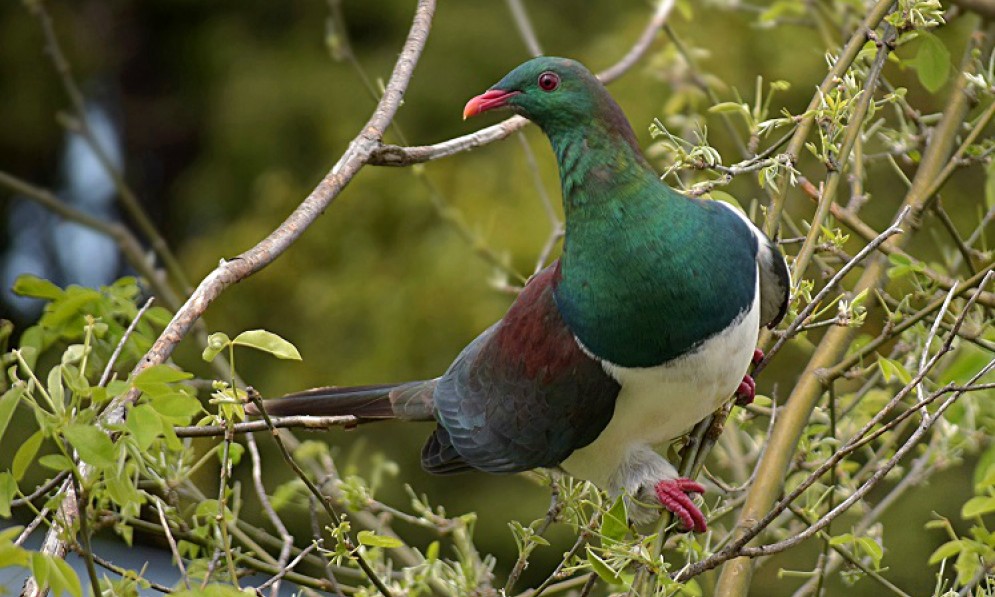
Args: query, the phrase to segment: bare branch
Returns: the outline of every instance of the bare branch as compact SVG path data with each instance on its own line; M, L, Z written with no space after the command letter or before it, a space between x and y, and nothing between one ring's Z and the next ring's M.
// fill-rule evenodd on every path
M524 127L529 122L521 116L514 116L499 123L479 130L473 133L431 145L405 147L394 145L381 145L372 152L368 161L369 165L401 167L434 160L477 148L505 138ZM598 74L599 79L606 84L614 81L630 69L647 51L672 10L675 0L660 0L654 13L639 39L626 55L614 65Z

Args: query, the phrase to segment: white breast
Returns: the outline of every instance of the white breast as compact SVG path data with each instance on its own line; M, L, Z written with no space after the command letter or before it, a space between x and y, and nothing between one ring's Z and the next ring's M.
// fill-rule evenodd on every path
M612 420L595 441L573 453L561 466L571 475L589 480L602 488L614 489L617 472L635 454L645 452L647 448L675 439L715 410L732 395L748 370L759 333L759 288L751 309L745 312L726 329L708 339L693 352L658 367L630 368L604 363L605 370L620 383L621 387Z

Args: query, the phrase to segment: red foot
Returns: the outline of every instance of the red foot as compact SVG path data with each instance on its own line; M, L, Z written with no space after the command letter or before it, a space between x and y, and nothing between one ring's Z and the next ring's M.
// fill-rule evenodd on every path
M752 363L754 366L758 365L763 359L765 355L761 349L758 348L753 352Z
M670 480L665 480L656 484L655 491L661 505L674 514L681 522L686 531L703 532L707 531L706 521L704 516L688 495L690 493L704 493L706 487L688 478L679 478Z
M756 388L754 379L749 375L745 375L738 387L735 394L736 398L736 404L739 406L746 406L752 403L755 397Z

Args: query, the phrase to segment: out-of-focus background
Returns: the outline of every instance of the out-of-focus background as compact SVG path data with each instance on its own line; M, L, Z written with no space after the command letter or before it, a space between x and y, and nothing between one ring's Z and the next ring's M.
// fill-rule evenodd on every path
M326 2L233 2L81 0L49 3L53 23L87 100L91 120L193 281L200 280L218 262L251 246L279 224L325 174L368 117L375 102L347 57L350 50L377 90L390 73L413 14L411 0L342 1L339 29L327 27L331 7ZM342 385L420 379L439 375L467 342L501 316L513 297L495 286L521 282L498 269L481 253L488 252L524 276L531 274L551 226L532 178L521 140L515 138L417 168L366 168L305 236L270 267L226 292L205 315L210 331L272 330L295 343L305 359L299 364L247 353L238 356L245 381L269 396L318 385ZM63 200L108 220L123 219L112 186L83 145L58 123L68 101L51 65L38 24L18 2L5 2L0 10L0 169L56 191ZM505 3L452 0L440 3L428 44L387 141L427 144L469 132L501 116L461 121L462 105L529 56ZM386 423L313 435L334 445L341 470L364 469L380 454L399 464L397 478L386 482L378 495L383 502L407 505L404 482L453 513L476 511L478 548L498 555L503 575L515 559L508 521L541 518L549 500L547 489L524 476L500 477L478 474L439 478L421 472L417 457L429 426ZM752 96L757 77L792 83L774 102L798 115L825 74L824 46L807 25L762 27L756 10L736 2L694 2L692 16L678 11L671 22L723 99ZM14 297L8 290L17 276L28 272L60 284L100 285L131 272L111 243L5 191L0 198L0 315L23 327L38 317L41 303ZM644 0L534 0L526 3L545 53L575 57L596 71L615 63L638 37L654 7ZM706 102L670 43L661 35L649 56L609 88L632 120L641 144L650 146L648 124L659 117L683 135L681 114ZM889 544L916 556L886 553L889 578L907 589L932 590L935 570L921 565L943 537L923 531L930 509L953 516L970 489L970 480L949 472L893 508ZM779 578L779 569L811 568L815 546L766 565L756 579L752 595L786 595L804 579ZM538 164L543 187L559 209L558 178L546 140L531 126L524 134ZM524 580L544 578L573 540L566 528L554 529L552 546L536 550ZM916 86L914 74L889 66L890 79L908 86L917 106L937 112L945 99ZM865 210L866 218L882 228L901 192L875 184L872 172L869 192L886 204ZM761 384L763 393L792 384L791 350ZM211 375L189 338L174 356L185 368ZM734 162L737 153L717 120L709 119L710 141ZM762 195L755 183L739 181L728 189L746 207ZM954 27L938 33L959 57L965 33ZM812 212L808 199L793 195L788 210L800 220ZM976 206L962 205L951 213L966 229L976 218ZM851 595L878 595L878 586L859 582ZM0 467L9 466L10 443L0 450ZM270 475L291 478L291 470L276 465ZM297 531L309 537L308 521L302 514Z

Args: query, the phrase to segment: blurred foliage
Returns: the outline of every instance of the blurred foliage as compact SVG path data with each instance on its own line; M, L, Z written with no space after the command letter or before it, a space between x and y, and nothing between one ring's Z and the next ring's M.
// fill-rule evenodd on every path
M375 102L349 61L353 55L376 88L388 76L409 24L413 3L406 0L343 1L340 20L329 24L329 4L86 0L47 5L86 97L110 110L119 128L127 178L194 281L268 234L314 186L366 120ZM275 264L226 292L207 313L208 328L231 334L262 327L292 341L304 359L298 364L247 352L238 355L238 372L266 397L313 386L400 381L438 376L467 342L501 316L513 297L497 288L531 274L551 227L518 142L509 141L412 169L366 168L320 220ZM827 3L775 0L755 4L712 0L681 3L671 23L678 44L658 40L650 57L610 87L661 171L672 171L668 182L694 190L702 166L731 165L740 157L739 140L766 129L781 135L776 119L803 112L826 71L826 49L839 47L842 25L863 12L863 1ZM539 585L574 542L574 529L555 524L541 542L523 521L542 520L549 500L541 475L430 477L419 469L417 456L428 427L386 423L351 432L332 430L303 443L295 455L311 463L333 456L346 497L361 505L372 496L433 524L452 519L471 535L479 557L474 561L465 542L456 560L491 566L503 580L522 551L530 556L520 585ZM432 143L476 129L458 118L464 103L528 56L505 3L444 2L388 142ZM898 585L919 593L932 591L937 568L923 565L934 552L966 562L948 577L967 574L977 553L992 561L992 539L967 520L990 513L991 477L987 463L972 483L967 464L933 476L934 484L903 496L870 535L835 537ZM0 168L44 187L59 188L67 175L54 166L67 140L55 117L67 104L38 26L19 3L0 4ZM84 385L67 346L92 344L91 370L97 371L137 310L135 282L126 278L99 291L77 288L21 291L51 300L80 296L58 333L19 316L13 345L50 351L37 370L67 372L66 385ZM653 8L648 2L549 1L525 3L546 53L575 57L597 71L626 53ZM900 47L885 71L897 97L879 107L898 112L907 104L927 118L942 111L970 30L970 20L958 19ZM892 136L893 147L909 149L895 159L869 162L861 182L868 201L861 217L879 231L886 227L903 192L895 173L913 173L921 140L911 126ZM923 263L942 269L955 253L935 218L929 218L910 249L922 262L893 262L895 296L929 294L914 268ZM972 167L958 174L944 191L952 223L961 230L973 230L986 206L984 171ZM17 461L17 445L41 449L30 409L18 409L2 440L0 470L17 469L22 490L45 480L46 471ZM788 594L803 581L783 571L810 569L818 548L813 544L777 557L757 574L754 595ZM816 328L791 343L759 381L761 393L778 398L791 385L819 334ZM734 178L711 196L734 200L759 222L767 183L789 173L775 161L754 175ZM305 490L291 470L274 466L266 475L289 510L292 535L310 537ZM968 405L956 413L968 439L945 452L945 468L986 447L990 409ZM184 454L197 485L214 487L220 442L202 439L166 447ZM157 380L168 399L150 396L146 420L194 416L189 385ZM117 363L121 379L150 344L166 313L150 311ZM546 191L558 198L558 177L546 140L532 127L525 132ZM799 172L820 181L840 130L822 129ZM804 440L801 459L810 465L831 453L834 444L822 441L829 414L820 409ZM176 352L175 362L198 377L214 378L191 337ZM195 540L209 535L217 501L207 500L183 553L203 556ZM626 556L603 545L588 561L604 580ZM864 243L854 235L842 235L834 225L825 230L823 244L853 255ZM54 438L104 402L82 392L89 406L46 427ZM432 527L414 523L404 539L427 555L436 536ZM863 324L863 307L855 298L821 315ZM841 118L857 87L842 86L826 109L828 121ZM799 193L788 202L787 219L800 224L811 217L811 204ZM571 518L580 527L604 503L579 489L574 504L593 499ZM880 587L865 581L845 588L834 578L830 594L879 595ZM243 490L241 519L266 526L252 492ZM907 20L931 18L926 2L902 2ZM892 394L881 390L859 404L865 419ZM168 424L150 423L164 434L160 440L134 432L138 450L169 438ZM871 544L884 527L889 531L883 557ZM265 462L280 461L270 441L260 441ZM868 341L886 323L878 316L858 343ZM891 379L910 365L881 361ZM247 488L251 482L245 463L231 472ZM0 214L10 213L17 198L1 194ZM470 568L438 573L452 579L472 577ZM507 267L497 268L480 254L485 247ZM64 272L55 272L58 288L75 282ZM599 532L613 541L622 537L602 523ZM0 241L10 251L10 231L5 225ZM388 547L367 535L370 551ZM697 548L689 541L678 546L686 554ZM149 533L134 538L163 544Z

